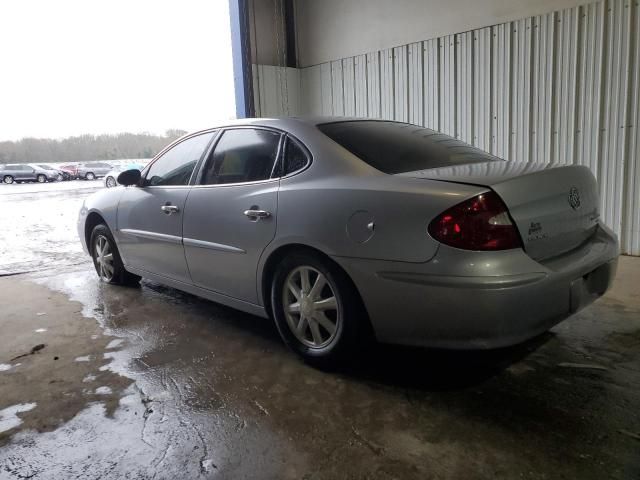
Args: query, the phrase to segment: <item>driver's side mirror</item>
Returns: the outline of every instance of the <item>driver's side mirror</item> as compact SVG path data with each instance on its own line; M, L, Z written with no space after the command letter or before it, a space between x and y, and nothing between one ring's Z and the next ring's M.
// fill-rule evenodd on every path
M131 169L122 172L118 175L117 180L118 183L125 186L138 185L140 184L141 174L140 170L135 169Z

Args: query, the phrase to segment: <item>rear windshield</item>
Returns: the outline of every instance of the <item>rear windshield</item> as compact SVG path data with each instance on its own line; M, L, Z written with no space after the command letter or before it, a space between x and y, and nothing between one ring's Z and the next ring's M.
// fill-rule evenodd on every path
M364 120L362 121L348 121L323 124L317 126L323 133L369 165L387 174L395 174L465 164L479 163L490 161L500 161L500 159L461 141L432 130L409 124L386 121Z

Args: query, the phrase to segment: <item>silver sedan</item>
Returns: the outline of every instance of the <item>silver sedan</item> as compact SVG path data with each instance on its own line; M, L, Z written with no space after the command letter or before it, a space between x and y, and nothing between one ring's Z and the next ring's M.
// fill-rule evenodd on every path
M413 125L387 121L335 118L248 119L187 135L163 150L141 173L136 170L123 172L117 181L124 186L99 191L87 199L79 215L78 233L103 282L119 284L137 282L141 276L274 321L285 343L306 360L318 366L337 365L371 338L390 343L448 348L491 348L511 345L540 334L593 301L607 290L617 270L618 238L600 221L596 179L586 166L506 162L451 137Z

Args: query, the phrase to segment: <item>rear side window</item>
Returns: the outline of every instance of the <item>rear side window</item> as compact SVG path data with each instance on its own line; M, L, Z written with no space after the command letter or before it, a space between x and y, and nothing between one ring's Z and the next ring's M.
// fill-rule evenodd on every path
M145 185L150 186L176 186L188 184L192 173L197 163L203 154L207 146L216 132L210 132L189 138L176 145L166 152L151 165L146 175Z
M369 165L387 174L395 174L442 167L491 161L499 161L500 159L452 137L418 126L395 122L362 120L322 124L317 126L323 133Z
M276 132L259 129L244 128L225 131L216 146L203 171L201 184L205 185L238 183L258 181L271 178L272 171L278 155L278 147L281 135Z
M306 151L295 141L288 137L285 148L283 176L293 173L305 167L309 161Z

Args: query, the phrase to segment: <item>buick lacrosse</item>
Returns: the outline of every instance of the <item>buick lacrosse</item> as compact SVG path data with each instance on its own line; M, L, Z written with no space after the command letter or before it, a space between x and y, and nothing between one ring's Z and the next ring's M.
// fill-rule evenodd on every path
M273 318L285 343L306 360L320 366L334 365L355 352L364 338L374 338L382 342L457 349L492 348L515 344L540 334L602 295L612 282L617 266L618 247L616 235L600 221L597 182L588 167L504 161L444 134L413 125L388 121L338 118L250 119L187 135L160 152L142 172L131 170L119 174L120 187L99 191L86 200L79 215L78 232L85 249L91 256L101 280L119 285L145 278L266 318Z

